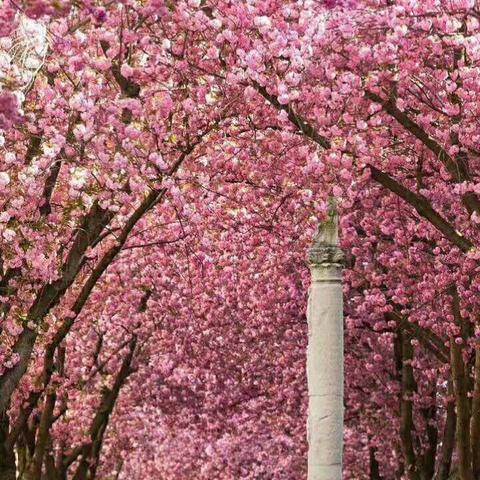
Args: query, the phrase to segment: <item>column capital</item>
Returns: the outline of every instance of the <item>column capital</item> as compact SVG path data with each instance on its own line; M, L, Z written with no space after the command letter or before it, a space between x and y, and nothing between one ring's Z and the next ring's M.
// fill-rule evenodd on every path
M343 267L345 260L345 256L342 250L337 246L322 246L316 247L314 244L310 249L308 253L308 263L311 268L320 267Z
M311 268L319 266L326 267L339 267L343 266L345 259L345 255L338 245L338 217L335 199L330 199L329 206L327 213L327 218L322 222L319 225L308 253L308 262Z

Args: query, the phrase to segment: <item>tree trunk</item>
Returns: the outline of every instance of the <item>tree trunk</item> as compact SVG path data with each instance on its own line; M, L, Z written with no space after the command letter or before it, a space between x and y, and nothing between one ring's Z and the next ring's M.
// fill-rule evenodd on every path
M380 474L379 465L375 455L376 453L376 448L374 447L370 447L369 450L369 454L370 476L370 480L382 480L382 478Z
M470 427L471 436L472 456L473 473L475 478L480 478L480 347L477 347L475 351L474 390L472 404L472 413Z
M33 460L26 476L26 480L39 480L41 477L43 463L49 437L49 432L52 420L53 413L56 401L56 394L53 392L48 394L45 400L37 436Z
M7 440L9 429L9 419L6 413L0 416L0 480L16 480L16 462L13 448L8 445Z
M439 466L436 480L448 480L450 473L452 461L452 457L455 444L456 414L455 407L455 403L453 400L448 402L447 407L447 411L443 435L441 451L439 459ZM448 394L451 395L453 389L450 381L449 383L448 390Z
M137 339L135 335L129 343L129 351L123 361L112 388L104 390L101 401L91 425L90 430L90 441L87 445L82 446L78 453L80 460L72 480L92 480L95 478L103 442L104 434L109 422L110 416L113 411L116 402L121 389L132 372L131 366L133 359L137 343Z
M450 338L450 364L452 373L457 413L456 438L456 451L458 458L458 466L459 480L473 480L474 478L472 467L471 445L470 432L470 402L468 396L468 377L463 357L463 345L464 339L462 334L461 342L457 343L457 338ZM464 323L460 311L460 300L457 289L453 286L448 290L452 297L452 312L456 323L464 335Z
M467 395L467 382L462 354L462 347L456 343L455 339L451 339L451 366L453 377L453 382L456 401L457 412L456 433L456 449L458 457L458 462L459 480L474 480L471 460L469 423L470 423L469 401Z
M413 349L410 337L404 333L401 333L402 337L402 371L401 388L400 411L400 435L405 463L405 468L407 475L410 480L421 480L420 474L417 465L413 442L413 432L414 428L413 419L413 401L412 397L415 390L415 383L411 361L413 358Z
M426 430L428 442L427 447L423 455L422 470L421 474L422 480L432 480L435 473L435 466L437 453L438 433L436 425L437 418L436 417L436 404L422 410L422 412L426 422Z

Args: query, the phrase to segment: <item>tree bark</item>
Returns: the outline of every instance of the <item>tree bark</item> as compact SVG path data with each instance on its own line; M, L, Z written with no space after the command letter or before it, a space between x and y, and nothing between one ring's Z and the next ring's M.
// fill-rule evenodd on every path
M377 460L375 455L376 453L376 448L374 447L369 447L369 458L370 476L370 480L382 480L382 476L380 474L379 464Z
M428 442L423 456L421 476L423 480L429 480L433 479L435 473L435 469L438 439L438 431L436 425L437 420L436 415L436 404L422 410L422 413L425 418L427 438Z
M459 480L473 480L474 478L472 467L471 445L470 432L470 402L468 396L468 377L463 357L463 346L464 340L462 336L461 343L457 343L457 338L450 338L450 364L452 373L457 413L456 438L456 450L458 458L458 462ZM463 333L464 329L463 321L460 311L460 299L456 287L452 286L449 290L452 300L452 311L455 322Z
M470 417L469 404L467 394L467 382L465 372L465 367L462 356L462 349L460 345L456 344L455 339L450 340L451 348L451 366L453 377L453 382L456 401L457 412L456 433L456 449L458 457L459 480L474 480L472 468L470 445L470 438L469 425Z
M447 410L443 434L441 451L439 458L439 467L437 473L437 480L448 480L450 473L452 463L452 459L455 443L456 419L455 402L452 400L447 403ZM448 389L448 393L450 396L453 392L452 383L449 381Z
M0 480L16 480L16 461L14 451L12 447L7 445L6 441L9 430L9 422L8 415L5 413L0 415Z
M82 447L78 451L80 459L72 480L81 480L94 479L100 456L105 431L108 425L109 419L114 407L121 389L132 371L131 366L136 348L137 340L134 336L129 344L129 351L123 361L120 369L115 379L114 385L111 389L107 389L103 392L101 402L90 428L90 442Z
M414 351L412 346L410 337L404 333L401 333L402 372L401 383L400 416L400 435L405 464L405 468L407 475L410 480L421 480L414 448L413 439L414 428L413 419L413 394L415 390L415 382L411 363Z
M480 348L478 345L475 351L474 385L474 390L472 404L472 413L470 426L472 453L472 465L475 478L480 478Z
M44 404L44 408L42 413L39 427L36 440L34 456L30 467L25 477L28 480L37 480L41 478L42 468L49 437L49 433L52 422L53 413L56 401L56 394L52 392L47 394Z

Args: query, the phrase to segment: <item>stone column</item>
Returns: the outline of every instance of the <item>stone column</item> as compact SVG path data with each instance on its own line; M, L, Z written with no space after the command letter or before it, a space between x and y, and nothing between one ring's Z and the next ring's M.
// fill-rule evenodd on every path
M338 220L334 203L332 202L327 220L320 225L309 253L308 258L312 279L309 295L307 312L308 328L307 373L309 398L307 430L308 434L308 480L342 480L343 419L343 300L341 278L344 256L338 245Z

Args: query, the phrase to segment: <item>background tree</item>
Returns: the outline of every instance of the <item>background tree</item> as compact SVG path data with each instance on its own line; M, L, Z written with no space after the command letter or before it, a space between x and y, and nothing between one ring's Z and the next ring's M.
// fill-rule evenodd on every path
M0 21L5 57L0 109L3 132L0 176L2 279L0 408L2 417L0 478L110 478L299 478L305 475L304 307L308 278L304 255L329 193L339 198L343 247L350 258L345 276L346 312L346 479L446 479L455 471L462 480L478 477L480 466L478 307L478 134L478 8L469 0L328 2L128 1L118 2L2 2ZM11 38L22 13L48 25L48 46L43 65L26 89Z

